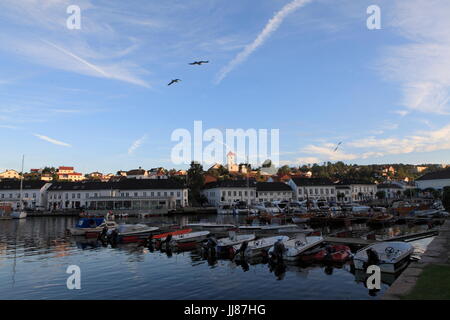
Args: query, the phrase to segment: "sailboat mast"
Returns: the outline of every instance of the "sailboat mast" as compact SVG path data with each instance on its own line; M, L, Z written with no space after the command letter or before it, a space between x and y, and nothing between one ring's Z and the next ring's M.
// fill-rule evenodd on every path
M24 156L23 154L22 161L21 177L20 184L20 210L23 210L23 196L22 198L23 190L23 181L24 175L23 177L24 163Z

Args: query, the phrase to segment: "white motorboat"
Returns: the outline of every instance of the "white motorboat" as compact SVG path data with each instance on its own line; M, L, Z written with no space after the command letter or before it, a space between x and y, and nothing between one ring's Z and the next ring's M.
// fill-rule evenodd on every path
M251 225L243 225L238 227L239 229L244 230L257 230L266 231L282 229L288 229L297 228L299 227L295 224L284 224L286 225L276 224L263 225L261 224L253 224Z
M23 219L27 217L27 212L22 210L17 210L19 211L14 211L10 213L11 218L16 219Z
M196 228L203 228L222 229L233 228L236 226L232 224L224 224L208 222L203 222L205 223L190 223L186 225L187 227Z
M199 242L205 239L210 233L209 231L199 231L197 232L193 232L181 234L173 235L170 241L172 243L178 243L195 242ZM167 237L164 237L160 239L162 242L166 241Z
M302 253L319 245L324 241L323 237L319 236L309 236L307 237L303 235L298 237L294 239L289 240L283 243L284 245L283 259L289 261L293 261L298 259ZM269 254L275 253L275 248L273 245L269 250Z
M236 245L243 243L245 241L251 241L255 239L256 238L255 234L246 234L238 235L237 236L235 232L230 232L230 236L226 238L222 238L217 240L217 246L218 250Z
M103 218L81 218L78 222L76 226L68 229L71 235L76 236L82 236L88 233L98 233L102 232L102 231L105 226L110 230L116 229L118 225L113 221L108 221Z
M391 273L395 273L407 266L410 256L414 251L414 247L410 243L404 242L381 242L369 246L358 251L353 258L354 264L356 269L365 269L368 263L379 265L381 272ZM370 254L369 250L376 253L376 257L378 261L368 261L369 259L368 253Z
M270 202L268 201L264 202L263 202L253 205L253 208L257 210L261 213L261 212L270 214L274 214L281 213L282 211L282 210Z
M232 215L233 213L233 209L231 205L229 204L220 204L217 208L217 214L220 215Z
M118 235L121 236L137 236L148 235L155 231L159 230L159 227L150 227L144 224L120 224L117 229L118 231Z
M261 254L265 250L269 249L278 241L285 242L289 240L289 236L275 236L269 237L262 238L248 242L247 246L245 247L244 251L237 255L236 256L237 259L244 257L249 258L253 258ZM236 252L241 249L244 244L233 245L233 250Z

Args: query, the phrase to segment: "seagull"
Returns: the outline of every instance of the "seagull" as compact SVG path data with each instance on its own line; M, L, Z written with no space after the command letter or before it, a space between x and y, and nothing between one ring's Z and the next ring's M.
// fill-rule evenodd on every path
M341 144L343 143L341 142L339 142L334 150L334 152L336 152Z
M176 83L182 80L178 79L173 79L175 80L171 80L171 82L167 85L169 86L173 84L174 83Z
M195 61L191 63L188 64L193 65L201 65L205 63L209 63L209 61Z

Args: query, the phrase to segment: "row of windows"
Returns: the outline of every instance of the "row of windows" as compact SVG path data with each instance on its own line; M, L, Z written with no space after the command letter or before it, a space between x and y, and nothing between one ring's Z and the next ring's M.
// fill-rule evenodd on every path
M127 192L121 192L120 195L122 197L131 197L129 196L138 197L140 196L145 197L149 196L152 197L159 197L163 196L165 197L170 196L174 196L175 192L171 191L172 192L142 192L141 196L138 192L131 193ZM85 193L84 196L86 199L91 197L96 198L101 196L101 194L97 193ZM61 199L63 195L59 194L50 194L48 199ZM81 194L79 193L72 193L70 197L72 199L81 199ZM64 197L65 199L69 199L69 193L64 193ZM176 193L177 197L181 197L181 192L176 192Z
M335 189L333 188L319 188L310 188L306 190L305 189L305 194L309 193L311 195L315 194L316 195L320 194L321 195L327 194L326 195L335 193ZM301 188L298 189L298 194L301 195L303 194L303 189Z
M2 194L4 193L0 194L0 198L3 199L8 198L12 199L14 196L14 194L10 193L9 193L7 198L7 194ZM25 193L24 192L23 197L28 198L29 198L30 193L29 195L29 193ZM16 198L20 198L20 193L17 193L15 197ZM36 193L33 193L32 196L34 198L36 198Z

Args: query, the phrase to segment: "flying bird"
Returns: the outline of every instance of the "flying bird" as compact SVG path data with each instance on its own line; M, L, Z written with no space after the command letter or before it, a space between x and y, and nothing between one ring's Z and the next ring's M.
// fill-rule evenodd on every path
M334 152L336 152L341 144L343 143L341 142L339 142L334 150Z
M201 65L205 63L209 63L209 61L195 61L191 63L188 64L193 65Z
M169 86L173 84L174 83L176 83L182 80L178 79L173 79L175 80L171 80L171 82L167 85Z

